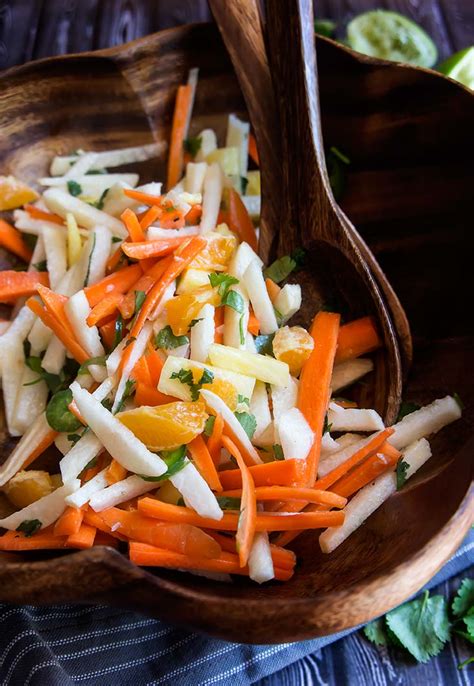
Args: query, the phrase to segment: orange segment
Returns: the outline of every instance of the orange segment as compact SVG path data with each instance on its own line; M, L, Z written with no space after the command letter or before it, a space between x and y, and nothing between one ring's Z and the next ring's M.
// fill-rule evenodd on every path
M224 379L215 378L211 383L203 384L201 388L210 390L221 398L231 410L233 413L236 409L238 404L238 394L236 389L232 383Z
M144 406L117 414L117 418L140 440L151 450L170 450L188 443L203 431L208 415L202 402L194 402L179 401L154 407Z
M189 268L213 271L226 271L233 253L237 246L237 240L235 236L222 235L216 232L213 232L205 236L207 243L206 247L202 250L190 264Z
M185 335L188 331L192 320L196 318L204 304L209 303L216 306L220 304L220 297L214 288L204 286L191 293L186 293L175 297L169 300L166 304L168 322L175 336Z
M39 196L35 191L21 181L12 176L0 176L0 211L15 209L25 204L36 200Z
M297 326L291 327L285 326L277 331L273 340L273 349L276 359L288 364L291 375L298 375L304 363L309 357L313 349L314 345L312 337L304 328Z

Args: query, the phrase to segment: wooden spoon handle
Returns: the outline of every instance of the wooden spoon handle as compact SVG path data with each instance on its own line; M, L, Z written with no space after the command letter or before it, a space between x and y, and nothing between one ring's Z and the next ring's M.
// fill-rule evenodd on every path
M238 0L231 2L224 0L209 0L209 4L233 64L245 99L258 147L262 182L262 210L259 252L264 260L267 259L276 229L280 224L280 208L275 198L281 199L281 192L275 191L282 187L281 170L281 157L278 114L275 102L258 6L256 0Z

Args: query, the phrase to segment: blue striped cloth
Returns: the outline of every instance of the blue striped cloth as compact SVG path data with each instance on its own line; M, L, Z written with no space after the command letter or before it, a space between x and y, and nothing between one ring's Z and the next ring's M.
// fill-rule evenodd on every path
M0 605L0 682L1 686L67 686L78 683L87 686L129 685L138 686L168 684L175 686L220 685L245 686L276 672L350 633L346 631L323 638L291 644L253 646L222 641L191 633L140 615L103 606L78 606L66 605L37 608ZM430 588L465 570L474 563L474 535L472 531L455 555L426 587Z

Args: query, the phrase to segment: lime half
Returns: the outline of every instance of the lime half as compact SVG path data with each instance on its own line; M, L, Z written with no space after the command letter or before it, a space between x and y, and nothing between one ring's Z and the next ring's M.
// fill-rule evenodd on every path
M474 90L474 46L471 46L456 53L438 66L438 70L442 73L458 81L469 88Z
M349 45L355 50L370 56L390 60L409 63L425 67L431 67L437 61L437 48L427 33L415 23L406 17L394 12L382 10L374 10L362 14L354 18L347 27L347 32Z

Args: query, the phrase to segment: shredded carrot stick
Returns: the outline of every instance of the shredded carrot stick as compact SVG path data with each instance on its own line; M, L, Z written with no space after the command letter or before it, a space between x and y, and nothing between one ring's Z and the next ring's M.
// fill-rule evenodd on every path
M0 550L11 551L42 550L64 548L67 538L62 536L56 536L48 526L48 531L44 529L30 536L26 536L22 532L8 531L2 536L0 536Z
M82 523L84 513L80 508L74 507L67 507L66 509L56 522L54 526L54 534L58 536L67 536L78 533Z
M252 309L250 312L247 329L252 335L256 336L259 334L260 328L260 322L253 311Z
M97 283L84 289L88 301L91 308L95 307L104 297L113 293L126 293L140 278L143 273L138 263L124 268L106 277Z
M338 336L336 356L334 361L339 362L359 356L373 351L381 347L382 343L372 317L367 316L346 324L340 328Z
M128 319L133 316L135 309L135 293L141 291L148 293L156 282L163 274L171 263L171 257L158 261L151 267L146 270L131 286L121 304L119 309L124 319Z
M185 222L189 225L194 225L198 224L199 220L201 219L202 213L202 204L194 204L185 216Z
M51 429L46 435L38 444L25 460L21 468L25 469L29 466L44 452L54 443L54 441L58 434L59 433Z
M125 260L124 254L122 250L122 244L120 244L113 253L111 253L106 263L106 274L110 275L112 273L117 269L121 262ZM128 242L130 238L126 237L123 242Z
M332 488L334 492L346 497L349 497L379 476L394 467L400 457L401 453L385 442L376 453L370 456L362 463L336 482Z
M133 368L129 378L135 379L136 381L148 386L153 386L149 369L146 357L142 356L137 362Z
M60 325L66 330L71 338L75 339L76 337L65 311L65 305L68 301L68 297L56 293L50 289L39 284L37 287L37 291L42 300L46 310L56 321Z
M96 533L96 528L87 524L83 522L80 527L79 531L77 533L69 535L66 541L66 547L76 548L81 549L86 549L91 548L94 544Z
M148 517L137 511L128 511L116 508L110 508L99 513L99 517L110 527L129 539L156 546L183 554L208 558L218 557L221 551L220 546L212 537L195 526L187 524L159 522L155 519Z
M31 261L32 251L26 244L23 239L21 232L9 224L0 218L0 246L27 262Z
M50 328L74 358L80 364L82 364L88 360L90 356L85 351L70 334L66 328L61 324L48 312L44 309L38 301L33 298L29 298L26 303L26 304L41 320L45 325Z
M154 258L161 257L168 255L172 252L188 238L186 237L176 237L178 238L164 239L131 243L122 243L122 251L129 257L133 259L141 260L149 258Z
M147 353L146 358L151 380L151 384L156 387L158 385L164 364L163 358L158 350L152 350L151 352Z
M284 569L292 570L295 566L296 562L296 556L294 552L273 544L270 544L271 553L274 566ZM234 535L231 537L212 530L207 531L220 545L223 551L232 553L236 553L236 543Z
M97 529L97 531L100 531L112 537L125 542L127 538L117 530L110 527L104 520L101 515L103 514L101 511L100 515L88 507L84 512L84 522Z
M240 196L235 189L230 188L228 192L228 223L231 230L238 235L239 239L246 242L256 251L258 247L257 235L254 226L246 208Z
M136 387L135 400L138 407L143 405L150 406L156 406L176 401L176 398L162 393L156 389L156 387L146 385L138 381Z
M314 347L301 372L298 396L298 407L314 433L314 443L306 459L307 467L306 484L312 487L316 478L320 454L324 422L330 396L330 388L339 327L340 315L328 312L320 311L315 317L309 330L314 342Z
M106 479L109 485L113 484L126 478L127 474L127 470L118 462L113 458L106 472Z
M269 296L271 301L273 302L276 298L281 290L281 288L271 279L267 277L265 280L265 283L268 295Z
M250 470L256 486L272 486L277 485L286 486L290 486L296 483L301 483L305 473L306 467L304 460L290 459L250 466ZM223 488L226 490L241 488L242 484L240 469L220 471L220 478Z
M89 326L99 326L105 322L107 318L114 314L124 298L124 295L117 292L113 292L105 297L92 309L86 320Z
M250 157L257 166L259 166L259 158L257 146L255 138L252 132L249 134L248 145L248 152Z
M102 341L105 345L108 350L110 351L114 345L115 340L116 328L116 318L114 318L99 327L99 331Z
M207 443L207 447L213 461L214 465L218 467L220 463L221 452L223 431L224 429L224 422L221 415L217 414L215 417L213 428Z
M152 205L145 213L140 220L140 225L143 230L147 229L152 225L154 221L159 218L162 213L161 207L156 205Z
M167 176L167 188L171 190L178 182L182 173L183 161L184 141L187 134L187 129L190 118L193 98L193 89L191 85L187 84L178 87L173 118L169 154Z
M25 205L24 208L27 213L34 219L46 221L60 225L64 225L65 220L57 214L47 212L36 207L31 205Z
M160 206L163 200L163 196L157 196L133 189L124 189L124 194L130 198L139 202L146 205L156 205Z
M239 559L237 555L223 551L218 558L210 559L193 557L154 547L143 543L139 543L132 541L130 544L129 556L131 561L138 565L197 570L222 573L245 575L249 574L248 568L240 566ZM276 568L274 570L276 580L287 581L293 576L293 570Z
M237 513L226 512L220 520L211 519L199 516L195 511L185 507L173 505L148 497L144 497L138 501L138 510L145 515L165 521L193 524L202 528L215 529L222 531L237 531L239 517ZM276 531L323 528L342 525L344 521L344 511L332 511L330 512L303 512L295 514L275 514L257 513L255 531L265 531L269 532Z
M145 241L146 239L143 229L141 226L136 214L129 208L126 208L120 217L126 228L129 234L131 241L134 242Z
M314 488L322 490L328 489L346 474L354 467L376 451L382 446L389 436L393 434L394 428L388 427L374 436L366 445L358 450L350 457L323 477L315 482Z
M240 566L244 568L247 564L255 536L257 511L255 493L255 485L251 474L238 448L228 436L224 435L222 438L223 445L236 460L242 475L242 486L240 510L240 514L237 527L236 538L236 547L239 557Z
M170 201L164 201L162 205L163 211L159 221L161 228L168 229L178 229L183 228L185 224L185 220L184 213L173 205Z
M5 270L0 272L0 302L7 303L13 302L20 297L27 297L35 294L39 283L45 286L49 286L49 277L47 272L38 272L34 271L30 272L22 271Z
M280 486L264 486L255 488L255 493L257 501L266 501L279 500L283 501L302 500L311 503L322 504L326 504L332 507L343 508L347 502L347 498L339 496L339 491L325 491L309 488L288 487ZM221 495L224 497L241 497L242 489L232 489L234 490L223 491Z
M197 468L212 490L217 491L222 491L222 487L216 467L209 452L208 448L201 435L199 435L189 443L187 447Z
M224 321L225 309L223 306L215 307L214 322L215 329L214 342L217 343L223 343L223 333L222 328L224 325Z

